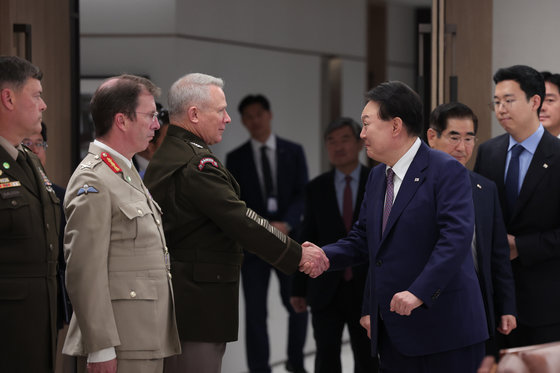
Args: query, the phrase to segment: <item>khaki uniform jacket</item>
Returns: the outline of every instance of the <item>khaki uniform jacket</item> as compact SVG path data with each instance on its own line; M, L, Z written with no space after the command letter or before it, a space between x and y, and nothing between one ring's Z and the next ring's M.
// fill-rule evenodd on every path
M58 254L58 236L60 220L60 203L53 190L39 159L28 149L24 147L34 179L30 181L25 172L0 144L0 318L3 322L0 333L0 371L50 372L54 366L56 346L56 302L57 298L56 277L56 269Z
M246 206L239 198L240 190L234 178L211 152L203 141L192 133L172 124L161 146L150 162L144 180L156 201L162 205L165 231L171 257L174 288L176 292L177 320L181 340L203 342L225 342L237 340L238 320L239 275L243 257L242 248L254 253L269 263L286 273L295 272L301 258L301 246L271 226L268 222Z
M166 248L159 207L152 199L136 171L115 161L116 157L92 144L87 155L70 178L64 204L67 221L64 244L67 265L66 280L68 291L74 310L63 352L69 355L83 355L113 346L116 348L117 358L130 359L156 359L180 353L180 346L176 326L171 281L166 265ZM104 162L107 153L111 159ZM116 167L109 166L113 161Z

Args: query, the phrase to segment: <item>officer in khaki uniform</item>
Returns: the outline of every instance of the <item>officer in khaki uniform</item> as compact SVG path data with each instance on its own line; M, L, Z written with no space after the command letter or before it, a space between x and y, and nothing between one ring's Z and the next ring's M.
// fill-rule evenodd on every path
M124 373L163 372L163 358L181 352L176 326L168 254L161 222L161 211L148 192L131 161L133 154L147 147L154 132L159 127L154 97L160 91L148 79L128 75L124 75L104 82L92 97L91 109L96 128L97 139L90 145L89 152L73 174L68 185L64 206L67 219L65 235L65 256L67 263L67 289L75 310L62 353L81 356L79 369L84 369L87 355L89 372L106 371Z
M28 372L41 373L54 371L56 339L56 266L58 254L58 236L60 220L59 202L39 160L29 149L20 145L23 138L41 129L41 118L46 106L41 97L42 88L40 82L42 75L38 68L27 61L17 57L0 56L0 317L2 324L0 331L0 372Z
M165 373L184 372L219 373L226 342L237 340L238 315L239 275L243 256L242 248L259 255L263 259L286 273L294 272L300 264L313 263L322 269L329 266L322 250L308 251L275 228L249 208L239 198L239 186L233 177L209 149L208 145L220 142L226 125L230 120L221 79L202 74L189 74L175 82L171 88L168 99L171 124L165 139L148 166L144 181L164 211L164 228L171 255L173 280L176 297L178 324L183 354L166 360Z

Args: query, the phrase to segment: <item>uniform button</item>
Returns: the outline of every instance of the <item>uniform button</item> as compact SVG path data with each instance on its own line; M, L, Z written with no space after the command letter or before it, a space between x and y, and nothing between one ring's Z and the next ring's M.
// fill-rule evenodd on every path
M137 211L139 215L142 215L142 211L143 210L139 209Z
M46 228L47 230L50 229L50 226L48 222L46 225Z
M161 223L159 219L156 219L156 224L158 225L162 224Z
M17 201L16 200L12 200L11 203L12 206L16 206L17 205Z
M130 296L131 298L135 298L137 295L135 291L133 290L130 291Z
M221 278L221 276L219 275L217 275L217 279L220 280Z
M49 244L49 250L52 251L53 251L53 244Z
M378 267L382 265L382 260L378 260L377 262L376 260L376 266L378 266Z

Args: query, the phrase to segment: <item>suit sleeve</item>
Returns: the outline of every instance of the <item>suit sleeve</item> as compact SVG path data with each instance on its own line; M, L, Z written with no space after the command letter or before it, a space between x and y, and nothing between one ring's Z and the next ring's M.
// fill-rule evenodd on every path
M493 222L491 264L491 268L494 296L494 300L497 316L508 315L516 315L516 307L514 283L510 259L509 258L509 246L507 240L507 234L502 215L497 190L494 184L491 183L494 203L493 210Z
M306 160L303 149L299 144L295 149L295 159L293 165L289 165L294 171L293 175L296 179L295 184L295 189L290 199L289 204L283 217L283 221L287 222L295 229L297 234L297 229L301 223L301 217L304 210L304 196L305 186L308 181L308 173Z
M300 240L302 242L308 241L315 244L318 236L315 221L315 209L313 203L312 192L310 184L307 184L305 188L304 211ZM295 296L305 297L307 294L307 286L308 276L298 271L294 276L292 288L292 295Z
M244 202L240 200L221 164L216 161L202 164L202 157L194 160L181 170L180 189L188 192L180 194L179 200L185 199L210 219L228 236L237 242L245 249L253 253L285 273L289 274L294 272L298 267L301 256L301 246L272 226L263 218L247 207ZM204 155L205 160L214 158Z
M470 247L472 240L474 228L474 210L471 185L466 168L454 160L442 164L446 171L437 173L434 188L434 194L436 213L436 219L439 235L426 264L423 269L411 285L408 290L422 300L426 306L430 307L437 297L433 296L439 290L445 288L451 279L457 272L471 251Z
M87 352L94 352L108 347L120 345L120 341L114 317L108 283L108 260L111 232L111 202L107 187L95 173L88 171L83 171L69 185L66 193L65 208L67 223L65 233L66 282L68 291ZM86 184L93 187L99 192L83 193L77 196L78 190Z

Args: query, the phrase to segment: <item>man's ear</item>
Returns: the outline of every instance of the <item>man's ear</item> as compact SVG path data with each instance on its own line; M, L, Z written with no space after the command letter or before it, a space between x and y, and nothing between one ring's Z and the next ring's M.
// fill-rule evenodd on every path
M433 142L436 137L437 137L437 133L433 128L429 128L427 132L427 139L430 146L431 147L433 148L434 147Z
M124 131L126 130L126 126L127 118L124 113L117 113L114 118L113 122L113 126L115 126L122 131Z
M0 91L0 101L4 107L5 107L9 110L13 110L15 105L15 93L12 89L8 88L5 88Z
M404 130L403 126L404 126L402 119L399 117L394 117L391 121L393 137L398 135Z
M194 123L198 123L199 121L199 113L200 115L198 108L195 106L190 106L187 110L187 115L190 122Z
M540 106L541 104L541 97L539 95L535 95L530 98L531 105L531 109L536 112Z

